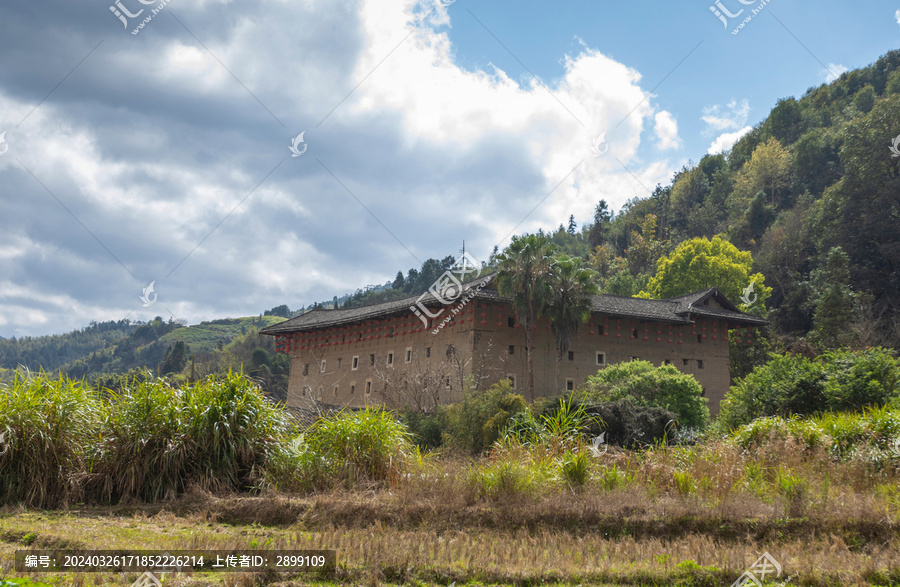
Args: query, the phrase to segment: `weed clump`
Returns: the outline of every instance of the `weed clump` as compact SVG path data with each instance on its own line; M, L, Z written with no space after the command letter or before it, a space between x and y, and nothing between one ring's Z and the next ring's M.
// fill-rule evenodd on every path
M396 484L406 467L421 458L411 439L406 427L395 419L392 414L382 409L367 408L359 411L343 411L334 416L321 418L303 434L286 443L274 454L267 471L269 483L277 488L302 491L325 488L334 485L345 485L348 489L365 482Z

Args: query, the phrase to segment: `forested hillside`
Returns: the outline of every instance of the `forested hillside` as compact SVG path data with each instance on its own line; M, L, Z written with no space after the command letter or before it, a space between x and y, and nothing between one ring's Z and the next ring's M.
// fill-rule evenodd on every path
M0 368L14 368L20 365L35 369L55 370L67 363L76 360L131 334L138 328L139 324L125 320L93 323L86 327L66 334L5 339L0 339Z
M767 118L736 143L729 154L704 156L697 165L682 168L668 187L657 187L652 197L631 202L618 216L592 232L595 262L608 279L607 288L627 289L621 282L644 283L656 266L646 258L670 250L685 239L721 234L736 246L752 253L756 266L773 292L768 304L775 332L793 341L805 336L824 346L885 344L896 347L900 333L898 314L900 238L900 158L891 151L892 141L900 132L900 52L894 51L867 68L846 73L833 83L808 90L801 99L787 98L779 101ZM630 277L620 277L622 263L629 271Z

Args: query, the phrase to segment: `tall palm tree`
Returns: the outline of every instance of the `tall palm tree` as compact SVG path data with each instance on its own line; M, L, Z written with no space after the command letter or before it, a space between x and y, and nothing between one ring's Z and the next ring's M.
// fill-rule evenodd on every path
M548 276L550 261L554 248L547 237L542 235L526 235L513 238L510 244L497 259L499 271L497 279L499 294L512 298L512 303L525 330L525 337L528 377L528 393L530 402L534 400L534 371L532 351L533 330L538 318L542 314L550 296Z
M584 266L581 259L561 254L552 259L549 270L548 279L551 291L543 315L552 320L552 328L556 337L557 357L556 375L558 384L559 365L563 353L570 347L572 337L581 325L588 321L591 314L591 296L598 293L595 273Z

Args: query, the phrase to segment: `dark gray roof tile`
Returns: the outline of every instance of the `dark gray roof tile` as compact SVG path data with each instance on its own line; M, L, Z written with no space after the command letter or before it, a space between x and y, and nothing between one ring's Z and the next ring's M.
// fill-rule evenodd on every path
M709 289L664 300L656 300L609 295L595 295L592 300L592 311L599 313L630 318L688 324L699 316L727 319L738 324L760 326L768 324L766 320L741 312L716 288ZM275 335L312 330L398 314L406 314L419 300L420 296L410 296L402 299L355 308L329 309L316 309L289 320L261 329L262 334ZM508 302L509 300L499 295L492 282L496 273L491 273L465 284L463 296L474 294L474 299ZM429 292L421 300L432 308L441 303ZM713 297L726 308L720 309L702 305L703 301Z

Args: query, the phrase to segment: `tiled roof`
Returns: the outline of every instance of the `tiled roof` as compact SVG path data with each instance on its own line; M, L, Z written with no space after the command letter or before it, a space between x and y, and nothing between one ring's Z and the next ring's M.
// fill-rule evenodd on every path
M354 308L327 309L315 309L289 320L261 329L259 333L275 335L283 333L308 330L387 316L394 314L404 314L419 301L420 295L414 295L397 300ZM493 273L464 284L464 292L460 298L487 282L491 281L495 274ZM477 299L500 299L495 290L490 290L485 287L477 295ZM441 303L430 293L426 293L422 300L424 304L434 306Z
M657 300L609 295L594 295L592 301L592 310L598 313L631 318L689 324L698 317L725 319L743 325L762 326L768 324L767 320L740 312L716 287L664 300ZM275 335L312 330L398 314L406 314L419 300L420 296L410 296L402 299L355 308L327 309L315 309L302 315L260 330L261 334ZM509 302L507 298L501 297L496 289L487 285L497 273L493 273L464 284L464 296L473 292L475 299ZM440 303L432 294L428 293L421 300L432 307ZM718 308L702 305L705 300L715 298L725 308ZM475 292L479 286L483 288Z

